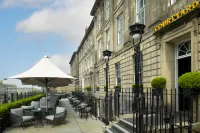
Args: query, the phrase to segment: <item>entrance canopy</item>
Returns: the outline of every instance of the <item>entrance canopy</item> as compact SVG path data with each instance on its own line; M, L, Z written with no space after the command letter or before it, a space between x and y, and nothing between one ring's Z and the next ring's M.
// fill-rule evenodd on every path
M22 82L22 84L31 85L37 85L43 87L52 86L56 87L65 86L69 85L75 78L71 76L66 74L62 71L54 64L51 61L48 56L44 56L37 64L27 71L26 71L22 73L8 78L9 79L20 79Z

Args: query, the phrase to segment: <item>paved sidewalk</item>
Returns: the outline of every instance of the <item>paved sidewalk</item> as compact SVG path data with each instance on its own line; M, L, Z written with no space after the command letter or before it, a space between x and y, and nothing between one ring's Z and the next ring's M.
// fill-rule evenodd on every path
M90 116L86 122L86 120L85 118L81 119L78 114L79 113L74 112L69 103L68 104L68 99L62 99L59 104L61 106L66 107L67 111L66 126L65 124L61 124L57 125L52 128L51 124L45 126L41 128L36 128L28 122L25 126L24 131L22 127L11 127L4 131L4 133L103 133L102 126L104 126L104 125L101 121L94 119L93 120Z

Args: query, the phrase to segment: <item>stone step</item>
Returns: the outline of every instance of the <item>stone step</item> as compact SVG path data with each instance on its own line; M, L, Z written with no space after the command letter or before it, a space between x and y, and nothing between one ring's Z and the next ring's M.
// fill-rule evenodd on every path
M105 133L120 133L114 129L110 127L111 128L107 128L105 131Z
M124 119L120 119L119 121L119 125L120 124L131 130L133 130L133 123L130 122ZM134 125L134 127L135 127L135 126Z
M114 124L113 124L112 128L118 132L123 133L132 133L132 130L131 130L124 126L118 123Z

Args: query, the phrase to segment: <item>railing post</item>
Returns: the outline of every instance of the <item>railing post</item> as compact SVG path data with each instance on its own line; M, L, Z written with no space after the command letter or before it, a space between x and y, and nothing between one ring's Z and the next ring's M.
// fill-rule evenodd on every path
M120 114L120 105L121 107L120 102L120 94L121 93L117 92L117 103L118 107L117 105L118 109L117 108L118 112L118 118Z
M18 100L18 91L16 94L16 100Z
M170 119L170 133L174 133L174 115L171 111L170 117L171 121ZM188 131L188 133L189 133L189 132Z
M112 105L112 92L110 92L109 106L109 120L112 121L113 119L112 115L113 117L112 113L113 115L112 110L113 112Z
M12 92L11 94L11 102L13 102L14 101L13 94Z
M21 91L21 94L20 99L23 99L23 95Z
M7 96L8 95L4 94L4 103L7 103Z

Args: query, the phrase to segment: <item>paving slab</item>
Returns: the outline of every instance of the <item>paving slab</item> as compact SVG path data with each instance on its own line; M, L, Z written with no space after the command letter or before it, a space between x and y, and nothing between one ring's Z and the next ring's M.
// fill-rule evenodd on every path
M52 128L52 125L49 123L45 123L45 120L44 122L45 126L43 127L37 128L33 126L34 125L30 123L26 123L25 126L24 131L22 127L11 127L5 130L4 133L103 133L102 127L105 125L99 120L93 119L90 115L89 118L87 120L84 118L80 118L78 113L74 111L68 101L68 99L61 99L60 103L59 101L59 106L66 107L67 111L66 125L63 123L56 125Z

